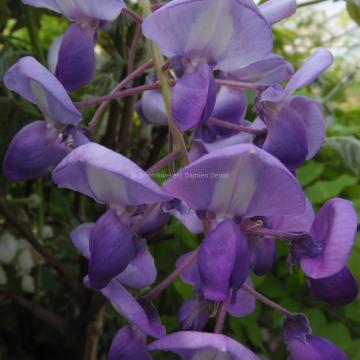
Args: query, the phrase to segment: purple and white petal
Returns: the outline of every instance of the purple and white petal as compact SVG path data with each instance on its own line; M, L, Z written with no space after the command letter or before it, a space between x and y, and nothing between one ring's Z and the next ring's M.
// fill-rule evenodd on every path
M326 131L326 127L325 120L323 114L323 110L322 106L319 102L303 97L296 96L291 98L288 105L291 109L296 111L297 115L301 118L305 127L306 136L307 140L307 149L308 153L306 159L308 160L314 157L317 153L325 141Z
M77 148L66 157L57 167L53 173L53 181L61 188L68 188L79 192L92 198L99 203L103 203L117 207L125 207L129 205L135 205L150 204L158 202L171 200L171 198L163 192L159 186L150 178L148 174L127 158L115 152L95 143L90 142Z
M206 300L221 301L225 301L229 297L232 275L238 254L238 246L239 238L242 236L239 229L232 220L225 220L207 234L200 247L197 264L200 278L200 287Z
M104 288L114 277L118 275L126 269L131 261L136 256L136 250L131 229L121 221L115 210L110 209L98 219L90 234L90 248L89 277L91 286L98 289Z
M87 259L89 260L90 258L90 235L95 225L95 223L85 223L80 225L76 228L70 233L70 238L73 244L76 248L81 254L83 256Z
M330 51L325 48L321 48L316 50L302 66L301 68L297 70L288 83L287 87L285 90L286 95L289 96L293 94L296 90L301 88L310 84L314 81L325 71L332 65L334 58Z
M52 42L52 43L48 51L48 55L47 59L48 67L51 72L51 73L55 74L58 60L59 52L63 37L63 35L58 37Z
M146 342L146 336L140 331L133 327L126 325L117 332L111 344L108 356L108 360L151 360L152 358L147 349Z
M59 143L59 133L53 128L49 127L45 121L36 121L27 125L18 132L12 140L6 153L3 164L3 172L5 176L14 181L24 181L34 179L45 174L51 168L55 166L67 155L70 150L66 145Z
M118 17L125 5L123 0L104 0L100 1L86 0L22 0L24 4L31 5L37 7L43 7L60 13L72 20L78 20L84 22L94 20L104 20L111 21Z
M326 202L317 215L310 231L310 234L316 243L322 247L322 253L318 256L305 256L300 259L300 264L301 268L307 276L314 279L325 278L334 275L342 270L348 260L355 238L358 221L357 214L351 201L338 198L334 198Z
M179 171L177 175L164 184L164 190L173 196L184 201L195 210L203 210L215 212L219 218L237 215L242 216L267 216L304 214L305 208L305 198L302 189L292 174L275 158L263 150L251 144L242 144L227 147L204 156Z
M185 0L174 0L162 7L144 20L142 28L145 36L157 43L162 53L168 57L182 56L197 60L205 61L223 71L232 71L248 65L263 58L270 53L273 46L273 42L271 28L262 14L252 0L199 0L195 1Z
M289 17L296 12L297 8L296 0L269 0L259 6L260 10L268 22L272 25L280 21L285 18Z
M113 279L101 292L108 300L110 300L115 309L131 323L144 333L149 336L157 338L161 337L165 335L165 328L160 324L159 319L145 307L138 302L121 284L117 279Z
M288 347L290 354L290 360L348 360L348 359L344 352L338 348L335 344L324 338L316 336L307 336L306 342L296 339L289 340Z
M31 102L36 104L44 115L46 120L60 124L71 125L76 125L81 121L82 117L81 113L75 107L65 89L52 73L32 57L23 57L14 65L8 70L4 77L4 84L10 90L14 91Z
M236 298L235 303L232 304L230 303L227 308L227 311L230 315L241 318L250 314L254 311L256 306L256 302L255 297L251 295L244 290L240 288L237 292L236 294ZM250 277L249 276L245 283L249 286L253 288L253 285Z
M267 55L267 57L245 67L233 72L229 73L229 76L233 77L239 81L255 83L263 85L271 86L277 83L289 80L294 73L294 70L292 65L284 60L282 56L274 54Z
M65 33L62 40L59 51L56 69L56 76L63 85L69 92L90 83L94 76L96 65L94 49L96 36L96 29L85 27L75 23L71 25Z
M202 121L207 119L213 111L216 99L216 87L213 75L212 70L205 62L201 62L196 68L184 74L184 76L178 80L173 90L171 102L174 120L178 128L183 132L195 127Z
M207 360L211 359L232 360L260 360L253 352L234 340L224 335L219 334L195 332L191 331L181 331L166 336L152 343L148 346L149 350L153 351L157 350L174 352L180 356L185 360Z
M336 274L329 277L318 279L308 279L308 284L310 288L311 293L314 298L318 300L324 301L334 306L344 306L353 302L356 298L358 294L358 286L356 280L348 268L344 267L340 272Z
M153 284L156 279L157 273L153 257L150 253L147 248L145 239L142 239L136 243L136 256L131 260L129 264L123 272L117 276L117 279L123 284L131 288L136 289L143 289Z
M145 91L142 96L141 100L137 103L137 111L142 120L150 124L166 126L168 125L168 120L164 100L161 91L157 90L151 90L149 91Z

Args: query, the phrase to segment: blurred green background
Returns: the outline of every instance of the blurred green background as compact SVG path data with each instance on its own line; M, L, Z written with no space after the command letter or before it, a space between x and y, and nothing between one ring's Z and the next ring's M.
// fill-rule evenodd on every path
M85 198L72 192L56 189L48 175L38 180L25 183L12 183L1 177L0 188L0 360L80 359L104 359L114 333L123 323L121 317L98 295L80 286L87 270L86 262L77 254L68 239L69 232L81 222L95 220L104 209ZM275 51L282 54L298 68L314 48L326 46L336 55L335 64L321 79L300 93L322 101L324 105L328 127L327 143L314 160L307 162L298 172L299 179L316 210L330 197L340 196L353 200L360 214L360 79L358 71L360 64L360 4L355 0L346 5L344 1L322 1L317 4L299 7L297 14L274 28L276 43ZM272 273L266 276L253 278L257 290L293 311L306 313L310 319L314 334L329 338L345 351L351 360L360 360L360 299L345 308L335 308L313 300L310 296L302 273L296 270L290 275L286 264L287 248L283 243L279 243L277 264ZM69 21L50 11L26 7L18 0L0 0L0 80L8 68L22 56L31 54L44 63L52 41L66 30ZM128 156L142 166L148 167L166 152L166 129L151 128L141 123L134 112L135 98L130 98L111 104L96 134L98 141ZM96 77L90 85L72 94L76 101L108 93L126 73L128 52L137 27L122 14L107 33L101 33L96 51L98 58L98 69ZM225 332L250 347L264 359L285 360L288 355L280 337L280 315L257 303L256 312L242 319L227 317ZM173 220L169 227L148 239L158 270L158 279L163 279L173 268L177 257L197 246L201 239L192 235L180 224ZM22 126L41 117L36 107L5 89L0 83L0 157L1 163L11 138ZM155 302L169 333L177 328L176 313L183 301L191 297L191 288L178 280ZM50 264L28 243L32 239L62 263L78 288L70 287L71 281ZM348 265L360 282L360 235L359 235ZM136 58L137 65L147 58L146 45L142 43ZM155 359L176 359L171 354L155 354ZM86 122L92 117L94 107L84 111ZM211 331L215 321L211 319L207 328ZM94 351L91 346L97 347L95 358ZM135 80L142 84L144 78ZM252 117L250 106L248 117Z

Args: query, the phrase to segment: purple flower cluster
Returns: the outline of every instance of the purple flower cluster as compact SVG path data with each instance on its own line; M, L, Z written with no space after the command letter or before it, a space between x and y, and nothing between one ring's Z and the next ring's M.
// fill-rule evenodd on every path
M148 173L127 158L90 140L90 132L80 124L83 117L66 92L90 83L95 71L94 46L99 29L105 30L126 6L122 0L22 0L27 4L50 9L62 14L73 22L61 40L54 75L32 57L22 58L5 74L4 82L7 87L38 106L45 118L21 129L9 146L3 165L4 174L14 181L34 179L52 169L52 179L57 186L80 192L109 209L95 222L80 225L70 235L73 244L89 262L89 275L83 280L86 286L99 290L129 323L115 334L108 359L151 359L151 351L160 350L174 352L184 359L200 360L215 359L259 359L252 351L221 333L225 315L242 317L254 311L256 299L264 301L252 286L251 271L260 276L271 271L276 255L276 239L285 239L289 245L289 265L299 267L306 274L310 291L314 298L336 306L349 304L358 294L357 284L347 265L357 229L357 215L350 201L337 198L329 200L316 215L296 178L296 168L315 156L325 140L325 124L321 105L314 100L294 95L295 91L310 84L332 64L333 57L327 49L318 49L297 72L280 55L272 54L273 44L272 25L296 12L296 0L270 0L259 6L250 0L173 0L161 6L141 23L144 36L153 41L168 60L168 68L164 70L172 84L171 112L179 133L189 132L189 161L161 186L157 185ZM192 232L205 234L199 248L179 257L175 272L143 297L136 299L127 289L145 289L156 281L156 268L146 243L147 235L166 225L171 215L175 216ZM284 316L283 336L293 360L346 360L345 354L329 341L312 335L306 316L278 307ZM193 287L193 298L182 305L178 315L180 331L167 335L152 300L178 276ZM166 106L154 74L149 79L149 87L138 103L137 110L142 120L155 125L168 126ZM245 119L248 107L245 87L257 93L254 108L257 118L252 122ZM214 333L203 332L210 315L210 306L216 306L218 319ZM147 345L147 336L158 339Z

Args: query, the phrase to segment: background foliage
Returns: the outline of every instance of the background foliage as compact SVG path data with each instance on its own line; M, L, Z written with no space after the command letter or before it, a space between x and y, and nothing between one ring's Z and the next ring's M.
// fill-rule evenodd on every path
M74 192L58 191L48 175L39 180L25 183L11 183L1 176L0 186L0 360L80 359L93 352L90 345L99 342L96 359L104 358L112 337L123 321L109 305L104 306L100 296L81 287L82 278L86 272L86 263L75 251L69 241L68 234L80 222L94 220L104 210ZM315 159L305 164L299 171L299 179L311 201L317 209L330 197L340 196L353 200L360 214L360 80L358 73L360 54L360 4L355 0L351 0L346 6L344 2L325 1L318 5L301 7L293 18L283 22L275 28L276 50L298 67L315 47L328 46L336 55L336 63L315 85L302 92L323 102L328 124L328 142ZM305 312L310 318L314 334L329 338L346 351L352 360L360 360L360 300L345 308L334 308L311 299L303 275L297 270L289 275L286 260L286 244L279 243L277 264L272 273L263 277L254 277L254 284L259 291L295 312ZM0 0L0 77L20 57L31 53L44 63L47 52L53 40L64 32L67 26L67 20L49 11L26 7L18 0ZM113 102L96 135L102 143L126 155L144 167L151 165L166 151L166 129L151 128L141 123L134 113L135 98L130 97L120 102ZM72 95L76 101L107 93L126 73L128 51L136 29L129 19L122 15L113 23L109 32L101 33L98 48L98 72L92 84ZM280 316L258 303L255 313L242 319L228 318L225 332L250 346L265 359L286 359L286 350L280 339ZM185 230L182 225L172 220L170 227L148 240L159 270L158 279L162 279L173 269L176 258L181 254L194 248L201 240ZM1 162L11 138L23 126L33 120L41 118L37 108L5 89L0 83L0 158ZM176 313L182 302L191 296L191 289L179 280L158 299L157 305L169 333L177 327ZM71 287L72 282L55 270L28 242L40 241L40 247L60 259L79 287ZM359 235L349 265L360 282L360 237ZM147 56L144 45L137 55L138 64ZM156 354L156 359L172 359L171 354ZM85 111L85 121L89 120L95 109ZM214 325L212 319L208 325L210 331Z

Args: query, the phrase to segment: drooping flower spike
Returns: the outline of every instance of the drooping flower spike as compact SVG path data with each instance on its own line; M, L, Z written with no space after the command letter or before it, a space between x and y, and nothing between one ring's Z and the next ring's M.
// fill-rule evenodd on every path
M73 22L63 36L59 50L56 69L56 75L65 88L70 91L85 85L91 81L95 72L95 60L94 47L96 42L98 29L105 29L110 21L114 20L120 13L125 6L123 0L104 0L100 1L88 0L22 0L24 4L46 8L57 12L63 15Z
M24 57L9 69L4 77L4 84L10 90L14 91L32 103L36 104L45 117L45 121L36 121L22 128L12 141L7 151L3 165L4 174L11 179L16 181L33 179L46 173L52 167L56 166L73 147L88 141L85 135L78 131L77 127L83 117L72 102L63 86L49 71L32 57Z
M326 49L318 49L293 76L284 90L278 87L272 87L265 90L257 99L256 108L267 128L267 135L265 141L261 141L261 147L281 160L290 170L294 170L306 160L310 159L318 152L319 148L323 145L325 137L325 123L322 113L322 106L316 101L300 96L291 96L296 90L309 84L313 81L333 63L333 55Z
M171 197L165 194L158 185L151 180L148 174L127 158L95 143L89 143L78 148L67 156L56 168L53 173L53 180L60 188L70 188L92 198L96 201L109 206L109 210L98 219L90 235L90 253L89 276L91 286L99 289L104 288L116 276L123 272L136 255L136 249L131 228L131 214L126 209L130 207L153 204L159 202L171 200Z
M184 331L182 332L177 332L166 336L152 343L148 346L149 350L154 351L156 350L173 352L179 355L183 360L201 360L210 359L233 360L260 360L253 352L234 340L226 336L219 334L206 333L189 331Z
M217 69L227 72L233 71L251 64L264 58L270 53L273 46L271 27L252 0L225 0L220 2L216 0L201 0L195 1L173 0L145 19L142 26L144 35L151 40L157 43L162 53L169 58L177 58L182 65L182 74L173 91L172 104L174 118L180 130L184 131L193 128L210 115L215 105L216 89L213 74L213 69ZM248 41L250 35L252 41Z

